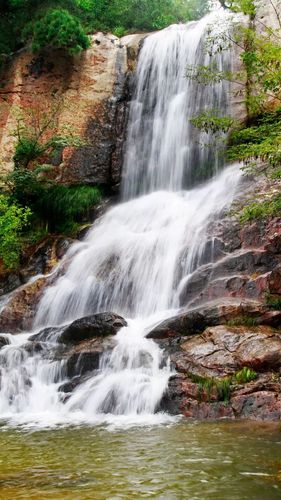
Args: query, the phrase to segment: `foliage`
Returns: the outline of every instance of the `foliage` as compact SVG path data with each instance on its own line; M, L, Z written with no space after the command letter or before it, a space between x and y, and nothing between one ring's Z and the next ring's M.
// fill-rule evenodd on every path
M207 110L209 111L204 111L192 119L191 118L191 122L194 126L207 133L211 132L211 133L215 134L223 132L225 133L229 131L235 121L232 118L219 116L219 111L215 110Z
M276 30L266 25L256 15L256 4L255 0L220 1L224 6L229 8L233 11L248 15L248 26L234 18L231 29L228 24L218 33L218 25L210 26L207 47L208 52L211 57L235 44L239 48L241 60L243 64L243 70L238 72L222 71L217 68L213 59L209 66L201 66L189 67L187 71L187 77L205 85L225 79L234 82L244 90L245 100L249 117L253 116L264 110L270 97L276 101L281 103L281 41L280 30ZM276 17L281 29L281 18L276 7L276 0L270 0L272 6L275 10ZM257 30L257 23L262 25Z
M12 269L16 267L19 262L22 245L20 238L20 235L22 231L29 223L32 213L30 209L25 207L21 207L15 203L11 203L9 197L3 194L0 194L0 256L7 268Z
M261 160L267 164L267 173L278 178L278 172L281 165L281 105L275 111L264 113L257 116L252 122L249 127L235 128L230 137L227 155L229 160L234 161L242 161L249 166L257 159Z
M42 237L49 231L56 231L72 235L82 219L90 217L90 210L101 198L100 190L96 187L88 186L72 186L56 185L53 179L54 168L52 164L52 156L64 146L70 145L78 147L82 144L79 138L68 132L60 135L56 134L57 121L57 113L61 105L55 101L51 107L39 104L35 108L23 111L19 108L16 113L17 125L15 134L17 141L14 159L14 170L1 178L2 186L5 190L5 195L1 202L2 218L0 230L0 255L3 259L6 266L14 267L18 264L22 246ZM30 222L30 227L26 230L27 222Z
M55 230L59 231L64 228L64 232L72 231L74 223L83 217L89 217L89 210L100 201L101 197L100 191L97 187L85 186L72 186L68 187L63 185L55 185L42 190L41 196L37 200L34 205L35 212L40 215L42 219L47 221L51 230Z
M0 3L0 54L8 55L20 48L30 40L33 48L36 52L46 47L64 49L71 54L75 53L88 47L89 43L87 34L98 30L114 32L118 36L122 36L129 31L140 30L149 31L163 28L172 23L200 18L208 9L209 4L208 0L60 0L56 2L52 0L5 0Z
M272 216L281 216L281 194L277 194L268 200L257 202L252 203L245 207L240 215L240 223L244 224L255 219L263 219Z
M257 379L258 375L255 371L248 367L243 367L242 369L235 374L235 380L236 380L238 384L244 384L252 381Z
M34 52L37 52L46 47L64 49L72 55L83 50L88 48L90 44L89 39L85 33L78 19L73 16L65 9L49 9L42 18L35 22L32 31L32 47Z

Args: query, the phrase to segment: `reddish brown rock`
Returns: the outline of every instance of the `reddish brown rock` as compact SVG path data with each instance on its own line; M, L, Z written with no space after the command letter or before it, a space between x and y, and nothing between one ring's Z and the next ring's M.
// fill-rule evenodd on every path
M276 332L268 327L234 327L218 326L209 328L200 336L193 337L184 342L181 346L183 352L178 354L175 359L177 368L180 372L189 372L204 376L215 377L229 375L246 366L250 367L257 371L277 370L281 369L281 334Z
M37 304L43 292L46 282L46 278L42 277L21 287L15 292L13 294L11 298L3 308L0 315L0 331L10 333L19 333L22 331L27 331L31 328L35 313Z
M281 311L269 311L266 306L257 301L251 300L240 300L236 298L225 298L208 302L200 306L192 308L164 321L155 327L146 337L155 340L173 338L194 335L203 332L207 326L215 326L230 322L237 322L238 324L248 319L259 324L277 327L280 323L281 319Z

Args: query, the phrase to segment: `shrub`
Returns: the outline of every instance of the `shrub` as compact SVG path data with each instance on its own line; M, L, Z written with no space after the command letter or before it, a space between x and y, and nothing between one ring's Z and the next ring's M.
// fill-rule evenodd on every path
M255 202L245 207L240 215L240 223L244 224L255 219L260 219L280 215L281 211L281 194L278 194L274 196L269 200L259 202Z
M124 27L120 26L118 27L117 27L113 30L113 34L119 38L120 38L126 35L126 29Z
M46 47L67 50L72 55L90 47L90 41L78 19L70 14L66 9L49 9L45 15L34 24L32 39L32 47L35 52L37 52Z
M44 149L35 138L31 138L22 136L18 142L15 149L15 153L13 158L15 166L15 168L26 167L29 163L37 158L43 153Z
M12 269L18 266L22 247L22 243L20 237L22 231L28 224L32 214L31 210L28 208L20 207L16 204L10 202L9 198L5 194L0 194L0 256L7 268Z

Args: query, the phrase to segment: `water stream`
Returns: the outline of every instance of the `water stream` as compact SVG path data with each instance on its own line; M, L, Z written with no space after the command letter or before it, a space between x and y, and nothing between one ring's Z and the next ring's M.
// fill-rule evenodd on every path
M201 21L187 25L174 26L146 38L140 54L136 75L136 87L130 110L122 190L123 202L110 210L94 224L84 241L73 245L57 271L57 280L47 288L38 308L34 329L64 324L82 316L105 311L114 311L128 319L128 326L118 333L114 350L102 358L99 372L77 388L65 404L58 389L65 379L64 362L47 360L42 352L31 355L23 348L29 334L19 335L10 339L12 343L1 349L1 376L0 411L2 418L18 423L44 425L81 422L150 423L170 420L169 416L155 413L171 374L169 362L155 343L145 338L146 333L160 320L172 316L179 307L179 296L183 285L198 266L207 240L207 231L211 222L229 208L235 196L241 175L237 164L220 170L222 160L218 148L211 146L211 137L195 130L189 120L200 110L218 108L225 114L229 85L222 82L203 88L185 78L186 65L206 63L209 57L204 50L205 31L213 16L208 16ZM231 52L217 55L217 67L227 69L231 64ZM201 142L207 142L210 147L202 148ZM55 344L56 338L49 341Z

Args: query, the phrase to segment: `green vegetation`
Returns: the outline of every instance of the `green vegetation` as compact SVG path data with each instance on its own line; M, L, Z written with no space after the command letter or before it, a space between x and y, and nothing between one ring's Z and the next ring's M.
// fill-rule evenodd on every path
M10 198L0 193L0 257L7 268L15 268L19 263L22 247L22 243L20 237L22 231L28 224L32 215L31 209L23 207L11 202Z
M232 327L242 326L251 327L257 326L257 320L255 317L249 316L240 316L236 318L227 322L227 326Z
M0 54L2 58L14 52L29 42L35 52L47 48L63 49L72 54L79 52L89 46L88 34L99 30L104 31L112 31L118 36L122 36L126 33L138 30L150 31L163 28L172 23L200 18L208 9L208 0L60 0L56 2L49 0L2 0L0 4Z
M221 378L207 377L203 377L192 373L188 373L187 376L190 380L198 385L199 400L206 398L208 402L215 401L222 401L226 403L230 402L233 387L236 383L241 384L246 384L258 378L258 375L255 371L248 367L243 367L243 368L231 376Z
M206 132L207 133L211 131L214 134L219 134L222 132L227 133L232 126L234 122L233 118L227 117L223 117L219 116L219 110L209 110L201 113L197 116L191 119L191 123L196 127Z
M57 232L73 236L82 221L90 219L90 210L101 200L101 192L96 186L73 186L57 185L55 181L56 173L52 161L53 156L63 147L69 145L76 147L81 145L81 140L69 133L59 135L55 134L57 114L62 104L55 101L50 108L44 108L44 104L25 112L19 109L17 113L17 129L15 133L17 140L14 157L14 170L6 176L2 176L1 183L2 184L0 226L0 257L7 268L11 269L19 266L22 247L35 242L50 232Z
M217 27L210 27L208 39L208 51L212 56L234 44L239 48L242 65L240 72L222 71L217 68L213 58L210 66L187 67L187 78L197 81L200 85L208 85L225 80L235 83L237 88L241 88L247 111L247 121L239 126L234 121L227 117L220 117L216 110L204 112L192 119L193 125L206 132L214 134L216 141L220 132L230 132L226 154L229 161L243 162L243 169L255 175L265 174L271 178L276 179L281 177L281 30L281 21L276 0L269 0L280 29L274 29L266 25L257 15L257 3L253 0L220 0L221 4L235 13L239 12L248 16L248 25L233 21L231 30L223 28L222 32L218 35ZM281 193L274 193L265 199L255 201L244 208L240 215L240 222L244 223L254 219L280 215L281 211Z
M255 371L250 368L246 367L243 367L241 370L236 373L234 377L238 384L243 384L248 383L252 381L257 379L258 375Z
M266 304L270 309L277 310L281 310L281 299L273 295L273 296L269 294L266 298Z
M91 45L88 37L85 33L81 24L78 19L73 16L65 9L49 9L42 18L35 22L32 28L32 48L34 52L38 52L42 49L47 47L56 49L57 48L65 49L67 51L72 55L83 50L88 48Z
M198 384L199 394L200 398L203 398L205 392L207 397L208 401L211 401L212 397L218 401L222 401L226 403L229 402L231 395L231 387L232 381L231 377L225 377L220 379L211 377L202 377L198 375L192 374L188 374L188 376L194 383Z
M257 219L264 219L273 216L280 216L281 212L281 194L277 194L269 200L251 203L242 210L239 217L241 223L244 224L250 221Z

